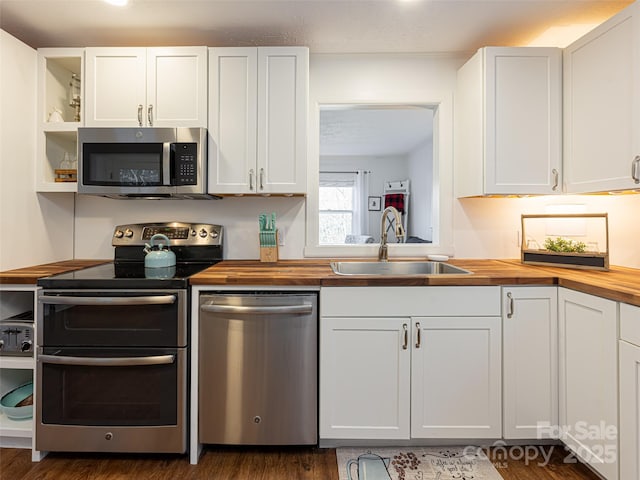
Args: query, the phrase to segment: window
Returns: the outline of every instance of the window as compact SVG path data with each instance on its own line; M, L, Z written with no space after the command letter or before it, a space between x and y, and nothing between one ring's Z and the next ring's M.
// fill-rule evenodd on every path
M350 234L360 234L356 221L354 207L357 203L357 172L320 172L319 181L319 244L324 245L344 244L346 236Z

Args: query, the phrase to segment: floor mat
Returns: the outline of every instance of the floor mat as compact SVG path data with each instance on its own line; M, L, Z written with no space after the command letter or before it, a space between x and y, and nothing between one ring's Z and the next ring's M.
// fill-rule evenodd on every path
M340 480L479 480L502 480L502 476L497 471L481 449L474 447L420 447L386 448L366 447L362 448L336 448Z

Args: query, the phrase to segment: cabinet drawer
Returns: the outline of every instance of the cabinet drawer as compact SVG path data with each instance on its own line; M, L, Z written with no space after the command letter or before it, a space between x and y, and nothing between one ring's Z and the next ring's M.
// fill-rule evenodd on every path
M444 287L427 286L429 287L326 287L321 289L321 316L446 316L500 316L500 286Z
M640 307L639 307L624 303L620 303L620 338L625 341L640 346Z

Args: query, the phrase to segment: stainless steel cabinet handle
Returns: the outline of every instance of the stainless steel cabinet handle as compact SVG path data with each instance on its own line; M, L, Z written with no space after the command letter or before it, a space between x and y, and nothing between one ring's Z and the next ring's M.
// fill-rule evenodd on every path
M260 168L259 180L259 184L260 190L263 190L264 188L264 168Z
M552 190L555 191L558 189L559 183L559 173L557 169L552 169L552 173L554 176L554 183L552 187Z
M408 348L408 326L405 322L405 324L403 324L403 342L402 349L405 350Z
M632 163L632 178L636 184L640 184L640 155L637 155L634 159Z
M148 124L149 126L153 126L153 105L149 105L148 108Z
M170 364L174 363L175 359L175 355L165 355L142 357L123 357L115 358L62 356L50 355L38 355L38 361L42 363L62 365L85 366L105 366L109 367L116 366L144 366Z
M416 340L415 348L418 349L421 347L421 334L420 323L418 322L417 321L415 325L417 333Z
M38 298L40 302L47 304L70 305L86 306L84 305L108 306L131 305L153 305L172 304L176 302L176 295L135 296L137 297L87 297L41 295Z
M514 300L510 291L507 294L508 301L508 305L507 318L512 318L512 317L514 313Z
M252 190L254 189L253 184L253 180L254 170L252 169L250 169L249 174L249 186L250 190Z
M143 106L142 104L139 104L137 114L139 126L142 127L143 125L143 120L142 116Z
M313 308L311 304L271 306L245 306L229 305L207 304L203 304L200 308L202 312L215 313L253 314L307 314L312 312Z

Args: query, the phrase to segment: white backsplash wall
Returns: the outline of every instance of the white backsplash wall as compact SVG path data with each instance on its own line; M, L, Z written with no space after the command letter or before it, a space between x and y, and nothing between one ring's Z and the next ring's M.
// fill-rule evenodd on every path
M219 224L225 227L224 238L224 259L259 259L258 230L258 217L260 213L275 212L277 217L277 227L284 233L285 245L280 247L279 254L282 259L301 258L305 240L304 215L304 199L300 197L226 197L221 200L120 200L82 195L76 197L76 225L75 258L113 258L113 249L111 242L114 226L119 224L134 223L178 221Z
M455 256L461 258L520 258L519 234L522 214L533 214L546 213L545 208L549 205L560 205L575 204L584 205L587 213L609 213L609 247L611 264L640 268L640 195L575 195L547 196L524 198L476 198L462 199L455 202L454 211L454 232Z

